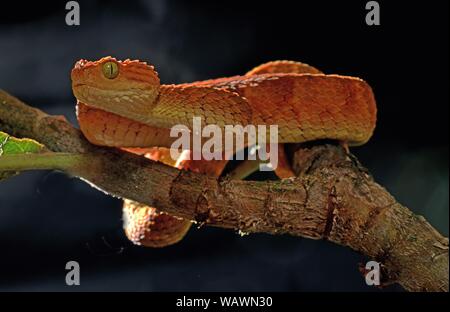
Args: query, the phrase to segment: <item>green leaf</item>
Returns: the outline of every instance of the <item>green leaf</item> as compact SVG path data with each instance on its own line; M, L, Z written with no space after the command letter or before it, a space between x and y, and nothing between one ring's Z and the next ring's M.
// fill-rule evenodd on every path
M13 137L5 133L0 131L0 163L2 155L11 155L31 153L38 153L43 151L44 146L36 141L27 138L21 139ZM19 174L19 172L9 171L0 171L0 181L15 175Z
M28 153L36 153L41 152L44 146L36 141L27 138L21 139L10 136L5 133L0 131L0 156L5 155L17 154Z

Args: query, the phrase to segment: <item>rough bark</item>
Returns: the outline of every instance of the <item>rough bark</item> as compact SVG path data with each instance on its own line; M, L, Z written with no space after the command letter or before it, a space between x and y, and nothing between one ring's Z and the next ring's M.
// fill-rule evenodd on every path
M26 105L15 98L0 90L0 129L16 136L33 138L46 145L51 151L58 152L90 154L91 161L72 168L69 173L80 177L112 195L137 201L177 216L215 226L248 232L262 232L274 234L287 234L315 239L325 239L340 245L349 247L381 263L383 284L399 283L406 289L412 291L448 291L448 240L439 233L422 217L414 214L395 200L382 186L378 185L352 154L347 153L342 147L330 144L317 144L299 145L291 151L293 167L299 177L277 181L243 181L224 178L215 178L186 171L182 171L115 149L97 147L88 143L79 131L62 118L55 118Z

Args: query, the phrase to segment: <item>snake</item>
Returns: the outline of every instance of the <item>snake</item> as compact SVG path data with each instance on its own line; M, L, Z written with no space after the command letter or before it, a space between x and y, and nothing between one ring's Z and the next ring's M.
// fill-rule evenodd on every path
M278 125L278 144L300 143L325 139L340 142L346 146L356 146L364 144L370 139L376 126L377 108L373 92L368 83L357 77L327 74L305 63L285 60L266 62L241 75L177 84L161 84L158 73L153 65L139 60L121 60L108 56L95 61L82 59L76 62L71 72L72 90L77 101L76 110L80 130L89 142L95 145L118 148L180 169L218 177L223 173L228 160L192 160L192 150L183 152L176 160L170 156L170 148L176 138L170 135L172 128L181 125L193 132L192 121L194 117L200 118L203 126L214 125L221 127L228 125ZM124 198L123 211L125 235L135 244L150 247L162 247L176 243L184 237L192 224L191 220L182 219ZM293 174L282 148L278 154L281 160L275 173L281 178L290 178ZM242 178L252 172L244 169L244 174L238 172L237 177Z

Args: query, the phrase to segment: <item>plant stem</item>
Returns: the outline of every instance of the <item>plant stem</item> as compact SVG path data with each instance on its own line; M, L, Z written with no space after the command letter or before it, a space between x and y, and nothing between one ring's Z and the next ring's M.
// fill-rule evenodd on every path
M0 171L13 171L36 170L62 170L69 171L75 167L87 162L90 156L86 154L58 153L42 153L40 154L17 154L0 156Z

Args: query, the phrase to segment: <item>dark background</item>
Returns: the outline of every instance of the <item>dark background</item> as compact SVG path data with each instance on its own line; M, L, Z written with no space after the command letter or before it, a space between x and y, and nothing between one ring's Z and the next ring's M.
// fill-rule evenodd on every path
M5 5L0 7L0 87L29 103L54 114L62 114L75 123L74 100L71 91L69 72L75 61L81 58L96 59L108 55L145 60L155 65L163 83L177 83L243 73L263 62L279 59L289 59L306 62L326 72L362 77L373 87L379 108L378 123L373 139L366 145L352 150L379 181L401 202L417 213L423 215L442 233L448 236L449 189L448 170L448 1L381 1L381 26L366 26L365 21L365 1L276 1L270 2L214 1L81 1L81 25L69 27L65 23L65 1L45 5L37 1ZM326 242L283 236L256 234L242 237L231 231L207 227L192 230L181 243L162 249L150 249L133 246L124 237L121 226L121 202L98 191L81 181L56 172L28 172L0 183L0 291L42 290L205 291L378 291L365 285L357 265L368 260L351 250ZM81 287L65 286L65 262L77 260L81 266ZM402 291L399 286L390 286L386 291Z

